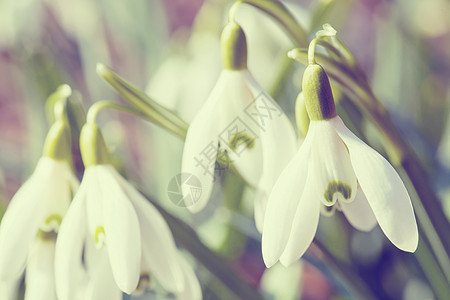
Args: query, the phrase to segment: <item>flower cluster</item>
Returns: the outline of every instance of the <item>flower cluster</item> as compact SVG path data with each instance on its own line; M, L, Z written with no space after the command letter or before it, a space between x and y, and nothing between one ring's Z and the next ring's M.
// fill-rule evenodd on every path
M47 137L43 156L39 161L33 174L12 199L0 225L0 279L3 285L13 286L25 269L26 299L121 299L123 291L128 294L139 294L158 283L165 290L175 295L177 299L201 299L201 289L193 271L177 248L170 229L158 210L115 170L109 162L109 154L98 126L88 121L81 131L80 144L85 170L81 185L73 173L72 164L69 123L65 117L63 104L57 103L58 110L57 121L53 124Z
M388 161L349 130L336 112L332 90L325 70L314 59L315 40L309 50L309 63L303 75L302 90L296 108L298 129L306 139L298 138L288 117L274 99L263 90L247 67L247 41L243 30L232 17L222 31L221 44L223 68L213 89L189 126L172 112L159 104L138 102L143 97L141 92L121 82L115 82L131 99L132 107L101 100L92 106L80 134L80 151L85 169L81 184L76 176L73 165L71 127L67 113L66 101L71 89L63 85L54 95L54 121L47 136L43 153L33 173L13 197L0 225L0 289L10 298L25 271L25 299L93 300L98 299L120 300L126 294L139 295L150 289L161 288L179 300L197 300L202 298L201 287L192 268L178 249L169 227L159 210L116 170L111 161L105 141L95 119L100 109L108 106L152 120L185 138L180 175L182 183L190 178L197 178L202 187L181 184L181 200L191 212L197 213L206 206L212 193L217 173L228 169L238 174L254 191L254 215L256 228L262 235L262 256L268 269L279 261L286 267L300 259L314 239L318 226L320 215L330 216L340 210L352 226L361 231L370 231L378 224L389 240L402 251L414 252L418 245L419 235L411 200L403 181ZM319 35L336 34L329 25ZM299 263L292 273L298 282ZM270 273L278 274L277 268Z

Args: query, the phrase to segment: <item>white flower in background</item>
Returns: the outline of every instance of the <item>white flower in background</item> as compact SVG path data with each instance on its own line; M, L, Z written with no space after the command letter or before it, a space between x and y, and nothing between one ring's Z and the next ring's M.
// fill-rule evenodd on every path
M174 240L168 226L158 211L110 165L107 150L98 127L94 124L86 123L81 133L80 145L84 163L86 167L82 182L62 224L56 245L55 267L56 277L56 288L59 299L75 299L77 291L82 291L82 299L122 299L122 292L129 294L134 292L153 276L166 290L176 294L184 291L186 282L197 279L185 279L184 269L180 263Z
M308 65L303 78L303 91L309 116L311 120L306 139L295 156L284 170L276 183L269 198L264 223L262 239L262 251L266 266L270 267L279 260L285 265L290 265L302 256L312 241L316 231L321 209L326 214L333 211L336 207L342 211L353 226L360 230L369 231L378 223L385 234L395 246L405 251L414 252L418 243L418 232L415 217L409 196L401 179L389 162L353 134L336 114L330 86L325 72L319 65Z
M25 299L56 299L54 284L53 260L55 240L62 220L69 206L73 193L78 187L79 183L69 164L71 160L71 152L70 133L68 125L65 121L58 120L52 126L47 137L44 149L44 155L40 158L33 174L20 188L12 199L3 217L0 227L0 280L13 280L19 278L26 267L25 280L26 284Z
M224 62L224 69L204 105L191 123L187 133L182 160L182 174L192 174L200 180L202 188L201 194L196 197L195 202L186 204L192 212L197 212L203 208L209 199L215 179L214 174L218 167L220 171L229 167L227 163L227 155L232 164L247 182L254 187L258 187L263 172L270 172L269 165L277 163L277 159L290 157L295 153L296 145L295 133L288 119L273 99L262 90L246 67L247 54L245 36L241 28L235 23L231 22L224 29L222 36L222 54ZM216 165L216 159L226 164L220 166ZM187 195L191 192L184 188L183 195Z

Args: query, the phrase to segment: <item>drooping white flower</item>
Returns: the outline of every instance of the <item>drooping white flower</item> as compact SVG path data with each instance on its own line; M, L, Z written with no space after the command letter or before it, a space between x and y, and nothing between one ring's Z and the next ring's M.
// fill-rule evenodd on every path
M418 243L418 232L414 213L408 193L401 179L389 162L353 134L336 114L330 86L326 74L320 66L313 64L306 69L303 79L303 90L309 115L311 120L306 139L295 156L283 171L276 183L269 198L264 223L262 239L263 256L266 266L270 267L279 260L285 265L289 265L302 256L312 241L316 231L321 209L326 215L336 207L342 211L353 226L360 230L369 231L378 223L385 234L395 246L405 251L414 252Z
M182 268L179 263L175 243L168 226L156 208L152 205L108 163L108 157L102 136L97 126L93 124L86 124L82 131L80 144L86 169L79 189L69 209L62 225L57 239L55 260L56 288L59 299L75 299L77 291L82 291L83 299L122 299L122 292L130 294L136 290L140 281L152 276L168 291L175 293L182 292L185 284Z
M59 225L70 203L72 192L77 188L78 182L67 162L57 160L45 156L40 159L32 176L25 182L12 199L3 217L0 227L0 279L4 279L17 278L24 270L31 246L37 235L43 236L48 235L58 231Z
M62 220L69 206L72 195L78 187L79 183L71 168L71 141L69 124L65 118L63 101L55 103L55 116L57 120L51 127L46 139L43 155L39 160L33 174L19 189L12 199L0 225L0 280L13 280L19 278L26 267L25 276L26 287L25 294L25 299L56 299L56 294L54 286L54 272L53 264L55 240ZM64 98L70 96L70 88L64 84L50 97Z
M216 165L216 160L229 163L224 157L228 157L232 165L251 186L258 187L261 182L270 182L270 171L274 166L278 166L281 160L289 158L295 153L296 145L295 133L289 121L275 101L263 91L246 67L246 47L245 36L241 28L235 23L231 21L225 28L222 34L222 47L224 62L224 67L216 84L205 103L191 123L187 133L182 160L182 173L195 176L200 180L202 191L192 202L186 204L192 212L198 212L204 207L209 199L215 179L215 170L230 167L226 164L221 166ZM191 191L185 188L182 193L186 197ZM266 179L262 180L261 174L268 174Z

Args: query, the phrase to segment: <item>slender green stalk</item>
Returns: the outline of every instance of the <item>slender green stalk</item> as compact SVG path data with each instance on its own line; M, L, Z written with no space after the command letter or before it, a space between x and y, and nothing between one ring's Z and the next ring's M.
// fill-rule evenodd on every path
M55 92L54 92L48 97L46 102L45 104L45 108L48 121L49 124L53 124L55 120L55 106L61 101L68 98L72 93L70 86L66 84L62 84L57 88Z
M281 1L273 0L242 0L241 2L251 5L261 10L266 13L270 16L277 22L278 22L290 38L294 44L300 47L306 47L308 44L308 37L307 33L297 22L295 18L284 5Z
M120 111L128 113L145 119L149 119L148 115L145 114L141 111L132 107L124 105L107 100L102 100L96 102L89 108L87 116L86 121L90 123L96 123L96 119L100 111L101 110L105 108L111 108Z
M436 261L431 252L426 242L422 238L419 242L418 247L416 251L416 258L429 282L436 295L438 299L446 300L450 294L450 287L449 283L444 275L440 272L435 270L439 270L439 267L436 263Z

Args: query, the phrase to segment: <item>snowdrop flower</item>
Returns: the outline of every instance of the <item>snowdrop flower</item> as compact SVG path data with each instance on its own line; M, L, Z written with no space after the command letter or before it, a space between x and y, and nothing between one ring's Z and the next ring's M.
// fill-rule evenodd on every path
M56 245L55 265L57 294L60 300L75 299L79 294L82 299L122 299L122 292L130 294L142 287L149 278L154 276L165 289L176 294L183 292L188 281L181 266L174 240L167 224L158 211L129 183L118 173L110 163L105 143L97 125L89 122L83 127L80 138L80 145L84 164L86 169L79 189L61 226ZM188 275L195 277L192 272Z
M53 264L55 240L62 220L69 206L73 192L77 189L79 184L77 179L74 175L71 166L71 141L69 125L64 119L60 118L51 127L45 143L43 155L39 160L34 172L31 176L17 192L12 199L0 225L0 280L8 280L20 278L26 266L26 273L25 280L26 284L25 299L56 299L54 284L54 272Z
M264 92L247 69L247 49L245 35L240 26L232 20L223 30L221 41L222 45L222 55L224 67L214 87L204 105L199 111L190 125L187 133L182 160L182 174L191 174L199 179L202 187L202 192L192 202L184 204L193 212L198 212L204 207L209 199L213 187L217 159L225 164L218 167L221 172L230 162L250 185L256 187L260 185L261 176L262 172L269 174L272 167L278 165L278 160L288 159L295 153L296 147L295 133L289 121L282 111L272 98ZM183 185L183 193L185 197L191 192ZM271 182L269 178L262 182Z
M401 179L392 166L379 154L354 135L336 114L331 89L325 71L318 64L310 64L305 71L303 78L303 91L310 120L309 130L303 144L279 177L269 198L263 227L262 244L263 256L266 266L270 267L280 260L283 265L290 265L302 256L312 241L317 228L320 212L330 214L337 208L341 210L352 225L361 231L369 231L378 223L385 234L395 246L405 251L414 252L418 243L418 232L414 213L408 193Z

